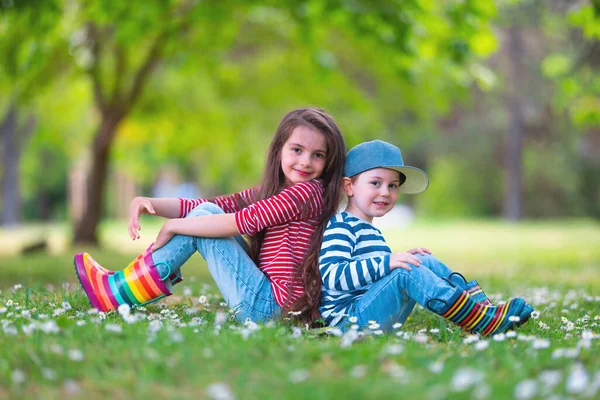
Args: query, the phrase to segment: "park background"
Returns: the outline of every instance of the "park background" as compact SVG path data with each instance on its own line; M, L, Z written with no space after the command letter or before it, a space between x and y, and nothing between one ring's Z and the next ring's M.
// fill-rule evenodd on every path
M600 4L594 0L448 0L159 1L3 0L0 4L0 296L6 317L7 302L29 303L52 314L66 300L69 307L59 325L65 334L80 328L70 324L88 306L77 286L72 264L72 253L85 249L109 268L120 269L155 237L162 223L156 218L143 218L142 241L132 242L127 234L127 210L133 196L157 193L158 188L207 196L235 192L258 184L270 139L284 114L295 107L318 106L335 116L349 148L365 140L384 139L401 147L406 163L426 169L432 182L425 194L400 197L401 208L381 225L394 250L423 245L503 298L508 294L535 299L534 307L559 302L543 309L552 334L534 324L525 333L558 340L563 347L575 344L562 336L564 309L574 310L580 331L599 329L586 324L598 314L600 252ZM227 351L211 371L201 368L203 375L133 390L111 388L100 382L109 375L125 387L134 369L150 381L162 379L161 360L150 357L148 370L140 371L128 363L116 372L108 369L106 360L91 357L89 370L78 369L77 356L61 362L59 352L32 349L31 336L14 345L8 326L22 327L14 312L0 333L0 395L39 398L65 395L101 397L110 392L115 398L152 393L165 397L177 382L183 399L196 394L217 398L210 385L223 382L226 394L251 397L290 395L302 384L308 394L315 380L329 378L328 369L349 370L358 355L332 353L347 361L347 367L321 357L310 338L301 345L309 359L284 359L265 351L256 357L276 369L301 371L281 385L264 375L250 373L253 364L239 366L235 381L226 373L236 363ZM489 392L518 396L532 382L544 382L539 371L562 371L554 391L583 397L593 389L570 390L569 378L585 376L590 387L600 381L597 342L587 355L562 363L547 355L530 355L518 371L502 345L492 342L490 357L505 366L505 376L487 378ZM397 372L397 353L384 356L386 369L366 369L363 386L320 382L320 398L338 392L375 398L392 390L386 377L403 380L411 371ZM404 389L421 397L436 398L448 383L453 395L485 396L475 390L482 378L459 390L452 389L456 370L449 367L440 375L417 379ZM176 289L175 304L206 294L218 307L218 295L205 288L212 282L200 257L195 255L184 272L188 279ZM431 338L427 355L420 352L422 343L405 345L408 362L424 368L456 355L459 334L447 339ZM394 344L392 340L361 343L363 358L374 348L373 364L382 363L380 349ZM263 334L252 345L265 350L269 343L290 340ZM65 348L93 346L83 340L52 339ZM205 346L193 347L184 333L191 353L208 359ZM490 375L496 368L481 360L477 368ZM51 362L66 363L52 374L45 369ZM224 345L210 335L211 352ZM208 321L215 316L207 307L202 316ZM249 350L228 336L239 352ZM340 346L329 337L320 346ZM320 361L316 370L310 367L310 356ZM123 336L136 343L125 324ZM424 316L429 328L439 323ZM433 382L430 392L419 389ZM89 338L103 334L89 330Z

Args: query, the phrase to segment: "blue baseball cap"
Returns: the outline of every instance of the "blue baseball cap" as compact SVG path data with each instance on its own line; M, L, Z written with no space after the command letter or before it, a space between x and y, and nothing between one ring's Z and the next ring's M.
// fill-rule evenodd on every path
M404 175L406 179L399 188L399 193L412 194L420 193L426 190L429 184L429 179L427 174L422 170L418 168L410 166L405 166L400 149L392 144L379 140L364 142L354 147L347 153L344 170L344 177L352 177L366 171L377 168L384 168L398 171Z

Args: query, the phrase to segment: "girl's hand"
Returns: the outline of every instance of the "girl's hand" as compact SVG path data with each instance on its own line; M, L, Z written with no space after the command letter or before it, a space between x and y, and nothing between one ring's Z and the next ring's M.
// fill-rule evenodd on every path
M139 216L144 213L154 215L155 211L149 199L142 197L137 197L132 200L130 205L129 212L129 222L128 229L130 236L133 240L140 238L138 231L142 229L141 228L139 222Z
M429 249L422 247L417 247L407 251L407 253L414 254L419 254L424 256L425 254L426 253L431 255L432 253Z
M392 270L397 268L401 268L409 271L413 269L407 264L411 264L417 267L421 265L421 261L416 257L412 254L408 252L399 252L397 253L393 253L390 257L390 269Z
M174 235L171 228L171 221L166 221L160 231L151 249L152 253L153 252L167 244Z

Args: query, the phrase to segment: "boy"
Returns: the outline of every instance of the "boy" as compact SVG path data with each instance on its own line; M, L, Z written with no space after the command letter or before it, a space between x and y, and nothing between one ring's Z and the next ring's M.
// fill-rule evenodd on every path
M426 248L415 248L405 252L392 253L381 233L372 223L373 218L383 216L393 208L399 193L414 194L422 192L428 187L429 180L425 172L417 168L404 165L400 149L386 142L376 140L363 143L350 150L345 163L343 188L348 198L348 204L345 210L331 218L325 231L319 259L319 268L323 284L320 311L328 325L343 328L346 317L354 317L360 327L369 325L369 321L376 321L384 331L389 331L394 323L403 323L417 302L427 309L447 319L470 332L476 332L486 336L506 331L525 322L534 309L521 298L515 298L500 306L493 306L475 281L454 282L452 278L458 275L437 259Z

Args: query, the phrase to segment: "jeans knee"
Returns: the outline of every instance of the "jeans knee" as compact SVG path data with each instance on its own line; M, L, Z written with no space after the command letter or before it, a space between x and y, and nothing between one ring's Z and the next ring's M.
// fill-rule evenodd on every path
M422 263L421 265L427 267L428 267L435 263L438 263L439 261L437 258L432 255L426 253L425 255L415 254L416 257L420 259Z
M203 215L218 214L223 214L224 212L220 207L213 203L209 202L206 202L199 205L192 210L188 213L187 217L191 217Z

